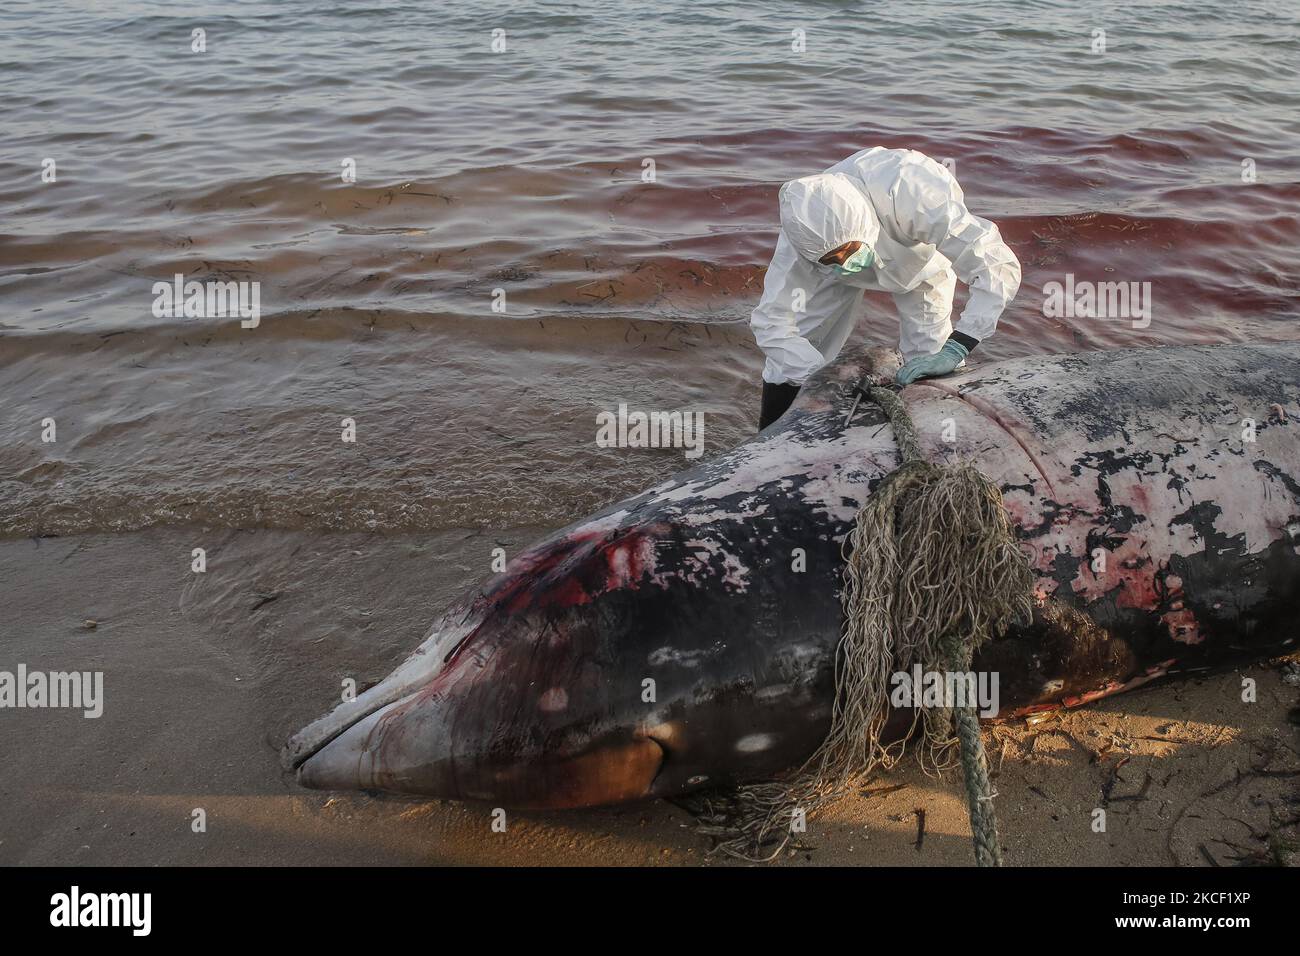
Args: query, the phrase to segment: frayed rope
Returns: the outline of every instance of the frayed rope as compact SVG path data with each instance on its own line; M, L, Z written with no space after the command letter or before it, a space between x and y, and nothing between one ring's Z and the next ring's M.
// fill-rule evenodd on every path
M816 752L793 774L782 780L744 785L720 797L707 795L695 804L699 830L717 839L714 851L758 863L774 860L792 840L794 819L810 816L853 789L874 770L894 767L919 722L925 733L920 758L928 773L960 763L965 779L977 864L994 867L1001 863L992 790L974 705L947 710L921 709L904 738L887 745L880 739L889 714L890 676L918 664L926 671L968 672L976 649L1031 613L1032 573L1015 540L998 488L971 464L937 466L924 461L913 424L897 392L873 386L862 393L886 412L903 461L862 505L845 543L844 630L835 659L835 695L830 730Z

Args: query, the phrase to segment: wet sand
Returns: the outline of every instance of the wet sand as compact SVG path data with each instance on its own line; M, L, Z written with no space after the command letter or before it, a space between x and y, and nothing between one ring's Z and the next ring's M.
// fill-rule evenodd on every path
M7 595L4 639L13 659L32 668L104 670L104 715L96 720L61 710L10 710L0 745L0 864L191 865L327 864L728 865L691 831L686 813L663 801L585 812L510 813L505 833L492 832L489 807L381 795L320 793L301 789L279 766L278 747L287 735L331 707L348 676L362 687L382 677L419 641L438 609L485 577L492 547L514 550L545 532L534 526L497 534L462 529L416 537L168 527L132 533L0 541L0 590ZM1286 682L1281 661L1143 689L1035 723L1008 722L987 735L1007 863L1080 866L1295 864L1300 846L1300 752L1294 720L1300 689ZM969 865L972 861L968 825L957 779L933 780L907 762L809 824L803 849L787 853L780 865ZM208 549L207 573L189 571L193 547ZM1257 703L1241 702L1242 677L1257 681ZM1106 833L1091 830L1096 807L1107 810ZM206 811L206 833L190 827L195 808Z

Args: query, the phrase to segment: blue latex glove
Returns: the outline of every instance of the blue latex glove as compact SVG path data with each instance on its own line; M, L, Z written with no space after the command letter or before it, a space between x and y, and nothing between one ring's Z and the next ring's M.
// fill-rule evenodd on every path
M895 379L900 386L910 384L918 379L941 376L953 372L969 353L968 348L951 339L945 343L940 351L931 355L914 358L902 366Z

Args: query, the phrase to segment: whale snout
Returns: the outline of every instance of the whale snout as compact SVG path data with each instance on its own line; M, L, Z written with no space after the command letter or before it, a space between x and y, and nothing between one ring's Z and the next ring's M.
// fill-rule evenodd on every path
M316 789L377 789L452 799L482 801L505 807L544 809L578 808L647 798L665 757L662 747L650 737L610 737L570 748L556 748L523 740L495 739L467 733L464 720L475 718L441 695L423 690L360 719L300 764L297 777L304 786ZM473 738L486 742L484 747L466 746Z
M454 717L455 708L431 693L417 693L357 721L302 763L298 771L299 782L316 790L385 790L528 809L558 809L619 803L648 797L663 760L663 748L648 737L599 740L568 753L501 742L489 749L464 748L465 734Z
M490 803L513 808L576 808L648 798L665 758L665 747L640 729L640 682L620 674L621 656L608 642L609 635L627 629L619 616L603 605L603 590L623 584L604 535L566 535L521 557L510 571L491 583L468 608L448 614L413 657L389 677L294 736L285 747L284 762L305 786L318 789L374 789ZM622 556L628 550L615 540L612 549Z

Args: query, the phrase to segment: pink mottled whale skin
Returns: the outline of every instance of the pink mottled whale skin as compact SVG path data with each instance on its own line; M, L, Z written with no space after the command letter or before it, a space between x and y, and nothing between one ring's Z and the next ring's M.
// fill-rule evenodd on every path
M542 540L443 617L408 661L384 681L289 739L284 758L307 787L381 789L523 807L580 807L676 793L771 775L795 764L817 747L829 723L834 650L840 634L841 544L865 495L899 464L893 435L876 408L863 405L847 424L853 385L865 372L889 373L892 353L865 349L819 372L786 415L756 438ZM930 460L972 459L998 483L1037 581L1035 619L984 647L974 666L999 674L1002 715L1080 704L1154 679L1294 651L1300 620L1300 344L1145 349L1033 358L985 365L902 390Z

